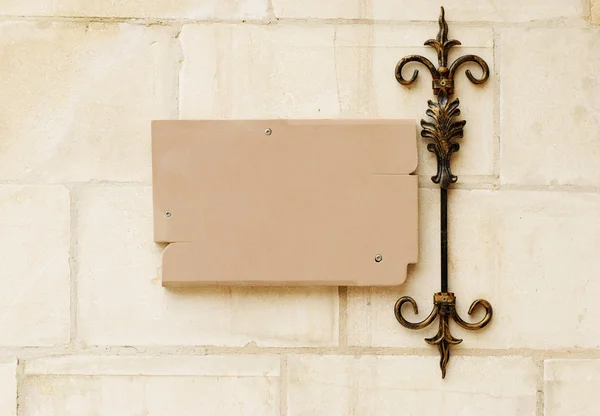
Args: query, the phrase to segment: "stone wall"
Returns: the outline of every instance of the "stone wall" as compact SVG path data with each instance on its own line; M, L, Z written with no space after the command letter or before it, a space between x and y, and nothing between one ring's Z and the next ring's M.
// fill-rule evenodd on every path
M445 1L451 36L464 42L454 53L477 53L491 65L491 80L479 88L458 75L457 88L467 125L453 168L461 179L450 196L450 284L463 317L471 301L482 296L494 304L495 318L485 331L466 333L454 327L454 334L466 340L454 349L446 380L440 380L437 350L422 341L436 329L411 332L398 325L391 309L399 295L413 295L425 313L439 282L439 194L429 179L435 166L432 156L420 144L420 263L410 267L407 285L391 288L235 288L167 290L160 286L160 255L163 248L152 243L150 120L185 118L422 118L432 93L426 75L412 88L398 86L392 72L398 59L413 52L435 58L422 42L436 35L439 2L427 0L183 0L179 1L1 0L0 11L0 416L62 415L238 415L263 416L514 415L563 416L599 414L600 362L600 77L600 0Z

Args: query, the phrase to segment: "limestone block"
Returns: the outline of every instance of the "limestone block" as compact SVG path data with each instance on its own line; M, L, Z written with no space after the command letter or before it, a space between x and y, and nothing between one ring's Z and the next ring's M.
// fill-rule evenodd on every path
M174 356L152 357L91 357L85 356L44 358L26 362L23 386L19 396L21 415L28 416L43 414L50 415L78 416L96 414L120 416L141 415L196 415L200 414L223 415L246 414L272 416L279 415L279 359L275 357L237 355L233 356L211 356L197 357Z
M544 416L584 416L597 414L600 409L596 395L600 386L600 360L588 359L554 359L545 361L544 366Z
M0 250L3 259L0 274L0 346L51 346L69 341L70 316L70 271L69 258L70 236L70 207L69 192L63 186L29 186L1 185L0 190Z
M501 104L501 179L503 183L537 185L600 185L600 135L600 80L596 74L600 63L600 29L536 29L506 29L501 32L500 48Z
M394 414L413 415L437 415L448 414L465 416L492 415L502 416L509 415L535 416L536 400L537 368L530 359L511 357L455 357L450 361L448 375L444 381L439 375L438 359L434 357L404 356L345 356L325 355L321 356L293 356L288 359L288 416L324 416L335 415L384 416Z
M2 95L0 102L0 129L4 146L0 154L0 180L39 182L81 182L93 180L151 182L150 119L176 117L176 95L178 55L174 37L176 33L171 28L154 26L148 27L124 24L100 24L4 22L0 24L0 88Z

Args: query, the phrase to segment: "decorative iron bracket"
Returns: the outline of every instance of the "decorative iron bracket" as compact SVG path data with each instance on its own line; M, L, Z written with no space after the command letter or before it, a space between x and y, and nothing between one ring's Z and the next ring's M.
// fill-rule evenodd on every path
M486 300L478 299L473 302L468 312L470 314L481 305L485 310L485 316L477 323L467 323L458 314L455 307L456 299L454 293L448 292L447 227L447 192L452 183L456 183L458 179L451 171L450 163L452 154L458 151L460 147L454 140L463 137L463 129L467 121L454 119L460 115L459 99L449 100L454 93L454 76L461 65L468 62L473 62L479 65L483 72L480 78L475 77L470 70L466 70L466 76L473 84L483 84L489 77L489 67L483 59L475 55L465 55L455 60L452 64L448 65L448 55L451 48L462 44L456 40L448 40L448 26L446 22L444 9L442 6L439 21L439 31L436 39L427 40L424 44L435 48L438 58L438 68L428 59L419 55L409 55L399 61L395 70L395 77L401 85L410 85L417 79L418 70L414 71L412 77L408 80L403 77L402 70L407 63L416 62L423 64L431 73L433 91L437 98L437 103L429 100L427 114L432 121L421 120L421 136L431 141L426 148L437 156L437 173L431 178L433 182L440 185L441 204L441 292L434 293L434 306L429 316L422 321L415 323L410 322L402 316L402 306L407 303L411 304L415 314L419 314L417 304L413 298L406 296L399 298L394 307L395 315L400 324L409 329L418 330L428 326L439 316L439 331L434 337L424 339L427 343L438 346L441 355L440 364L443 379L446 374L446 368L450 355L449 346L461 343L462 339L455 338L450 334L449 321L450 316L462 329L477 330L484 328L492 319L493 311L491 304Z

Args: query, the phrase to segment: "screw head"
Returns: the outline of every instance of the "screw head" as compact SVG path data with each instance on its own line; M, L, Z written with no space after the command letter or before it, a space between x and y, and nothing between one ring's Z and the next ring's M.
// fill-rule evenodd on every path
M265 130L265 134L267 135L271 135L272 131L270 128L268 128Z
M382 261L383 259L382 255L378 254L375 257L375 261L378 263Z
M168 218L170 218L172 216L172 212L168 210L166 212L165 210L164 216Z

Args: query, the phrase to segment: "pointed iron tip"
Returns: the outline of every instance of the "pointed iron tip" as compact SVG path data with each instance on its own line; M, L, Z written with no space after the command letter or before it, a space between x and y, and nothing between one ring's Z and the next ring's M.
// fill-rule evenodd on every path
M436 37L437 40L443 44L447 41L447 37L448 27L445 17L445 10L443 6L441 6L441 10L440 15L438 20L439 30L438 34Z

